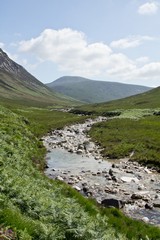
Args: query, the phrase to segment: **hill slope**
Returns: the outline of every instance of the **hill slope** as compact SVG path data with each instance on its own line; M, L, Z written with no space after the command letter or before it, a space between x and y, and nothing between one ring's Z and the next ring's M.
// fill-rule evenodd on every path
M68 101L70 102L72 100L67 97L63 96L59 94L52 91L47 87L28 72L21 66L9 58L7 54L0 49L0 97L1 101L11 101L18 102L18 103L23 101L23 103L28 104L31 102L35 104L61 104Z
M158 87L156 88L144 93L132 96L122 99L112 101L104 103L94 104L87 105L79 107L78 110L81 111L88 111L100 113L111 110L126 109L145 109L149 108L153 109L156 108L160 108L160 87Z
M84 78L80 77L76 77L66 76L67 77L62 77L56 80L51 83L47 84L47 86L54 90L58 92L82 101L89 103L96 103L110 101L116 99L118 99L137 94L150 90L151 88L143 86L125 84L113 82L97 81Z

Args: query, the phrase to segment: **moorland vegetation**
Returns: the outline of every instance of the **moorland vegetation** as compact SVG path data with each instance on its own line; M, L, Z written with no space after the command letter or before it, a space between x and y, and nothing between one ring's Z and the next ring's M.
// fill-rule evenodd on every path
M44 171L46 164L45 160L46 150L42 143L41 138L52 130L66 126L78 122L83 122L88 116L93 117L100 115L111 117L109 121L94 126L89 133L91 137L104 147L103 156L115 158L123 157L133 152L133 160L138 160L145 164L158 167L160 162L158 133L160 126L159 115L160 109L160 88L154 89L147 93L129 98L109 103L98 104L82 106L75 109L70 113L59 111L57 109L74 106L81 103L72 99L52 92L36 79L25 71L21 66L10 60L4 52L0 49L0 81L0 99L1 103L0 108L0 145L1 143L0 153L0 239L45 240L60 240L64 239L73 240L107 240L109 239L156 240L160 239L160 228L133 220L125 216L117 209L102 208L92 199L85 198L79 193L66 184L56 180L52 180L45 176ZM78 115L74 113L83 113L84 116Z
M42 173L46 163L44 159L45 154L45 150L40 139L45 134L52 129L61 128L74 122L82 122L87 117L74 115L70 113L66 113L48 109L22 106L23 105L10 105L10 109L2 106L0 111L1 117L1 146L0 177L1 181L0 206L0 217L1 235L10 230L13 239L99 239L153 239L155 240L159 238L160 230L156 227L148 225L139 221L135 221L126 217L118 209L104 209L99 207L93 200L84 198L75 190L63 183L49 179Z

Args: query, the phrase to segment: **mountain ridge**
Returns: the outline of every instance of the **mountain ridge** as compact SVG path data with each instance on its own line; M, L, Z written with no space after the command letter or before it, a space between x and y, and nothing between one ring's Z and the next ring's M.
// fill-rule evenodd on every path
M0 48L0 70L1 70L5 71L11 74L14 74L12 75L21 79L23 79L23 81L26 81L26 79L35 84L36 82L39 85L44 86L44 84L37 79L27 71L24 67L10 59L6 53Z
M94 103L107 102L112 100L124 98L129 96L134 95L148 91L153 88L144 86L129 84L122 83L116 82L106 81L92 80L90 79L77 76L65 76L60 78L59 78L54 81L50 83L46 84L49 88L58 92L74 98L87 103Z
M0 96L1 100L5 101L5 99L15 101L18 103L22 102L28 104L44 104L42 105L66 104L75 102L77 101L73 99L68 97L69 96L64 96L54 91L52 91L44 84L32 75L23 67L9 58L7 54L0 48Z

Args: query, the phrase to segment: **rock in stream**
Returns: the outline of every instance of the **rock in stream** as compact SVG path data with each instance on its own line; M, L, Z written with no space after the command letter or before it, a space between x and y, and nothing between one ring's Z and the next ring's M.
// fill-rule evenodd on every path
M61 181L64 181L83 194L84 196L94 198L99 203L106 207L113 207L123 208L123 212L127 215L133 218L157 225L160 225L160 176L159 174L140 165L136 162L132 162L127 159L113 160L103 159L100 147L93 142L91 140L87 135L87 132L95 122L107 121L108 118L100 117L94 120L88 119L84 124L75 124L60 130L53 131L43 138L43 142L48 151L48 153L46 157L47 161L46 175L53 179L57 179Z

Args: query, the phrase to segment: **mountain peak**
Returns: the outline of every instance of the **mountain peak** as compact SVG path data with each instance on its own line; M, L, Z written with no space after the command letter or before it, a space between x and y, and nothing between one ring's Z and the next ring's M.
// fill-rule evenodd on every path
M0 97L5 100L10 99L14 102L14 101L19 104L23 104L35 106L51 105L55 104L58 105L69 105L74 103L75 101L78 105L78 103L76 100L63 96L52 91L46 86L32 75L23 67L15 62L0 48Z
M0 57L2 55L6 55L7 57L7 55L0 47Z
M21 80L24 82L26 82L27 85L32 85L36 87L36 85L39 85L44 86L40 81L33 76L26 70L20 65L12 60L13 59L10 59L8 55L1 49L0 50L0 70L4 71Z
M17 75L19 73L20 69L20 65L19 65L12 60L8 57L7 53L5 53L0 47L0 69L6 71L15 75Z

